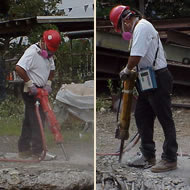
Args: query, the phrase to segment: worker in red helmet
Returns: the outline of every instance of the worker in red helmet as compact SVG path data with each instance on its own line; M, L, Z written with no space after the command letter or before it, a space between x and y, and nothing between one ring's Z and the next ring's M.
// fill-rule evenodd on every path
M30 46L24 53L16 65L16 71L21 78L22 78L24 82L23 93L23 98L25 105L25 112L21 135L18 142L19 157L23 158L27 158L31 156L34 158L39 158L43 150L42 143L40 128L36 115L35 110L35 104L36 100L35 96L37 93L37 88L42 88L47 90L50 95L52 90L51 85L54 74L55 66L53 56L57 50L61 42L61 37L58 31L54 30L48 30L43 33L43 36L39 42ZM43 122L45 117L41 107L40 106L40 114Z
M152 166L151 171L154 172L162 172L176 169L177 165L177 153L178 145L176 139L176 131L171 109L171 96L173 81L171 74L167 68L167 64L162 44L158 33L150 22L143 18L139 12L131 10L129 6L118 5L111 10L110 15L110 20L116 32L121 33L122 37L125 41L129 41L130 54L127 65L120 73L121 81L126 79L131 75L131 70L135 69L138 73L138 79L136 84L139 94L136 106L135 115L136 124L141 138L140 154L128 161L128 165L131 166L138 167L148 165ZM163 146L163 151L160 162L156 163L155 147L155 143L153 139L154 123L156 117L157 117L162 127L164 133L165 139Z

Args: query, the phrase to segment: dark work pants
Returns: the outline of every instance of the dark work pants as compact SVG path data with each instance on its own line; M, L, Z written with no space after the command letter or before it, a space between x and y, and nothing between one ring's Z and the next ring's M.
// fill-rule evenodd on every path
M144 92L140 92L136 107L135 113L135 117L137 126L141 139L141 145L140 149L143 154L146 158L151 158L155 157L155 143L153 139L154 127L154 122L156 117L157 117L163 129L165 140L163 145L163 149L162 158L164 160L171 161L172 162L177 160L177 153L178 145L176 141L176 132L171 109L171 99L170 95L172 90L172 77L169 71L167 70L156 74L157 86L158 86L156 90Z
M23 98L25 105L25 112L24 119L22 127L21 135L18 142L18 148L19 152L28 151L32 151L33 154L40 154L43 150L42 143L42 139L41 135L40 128L37 117L35 109L35 105L36 101L35 97L33 96L28 95L28 93L23 93ZM42 110L41 105L40 107L40 113L43 124L44 124L45 116L45 115Z

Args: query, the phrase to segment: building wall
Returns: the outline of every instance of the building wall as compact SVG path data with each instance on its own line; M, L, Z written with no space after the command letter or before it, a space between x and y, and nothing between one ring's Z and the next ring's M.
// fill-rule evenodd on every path
M67 16L74 17L78 17L93 16L94 12L93 8L93 4L94 0L62 0L62 3L58 5L59 10L64 10L64 11Z

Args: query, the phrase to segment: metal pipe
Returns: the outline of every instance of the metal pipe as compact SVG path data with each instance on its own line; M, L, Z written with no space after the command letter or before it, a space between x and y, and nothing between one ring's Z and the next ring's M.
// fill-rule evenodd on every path
M69 32L64 33L64 35L71 39L85 38L89 38L94 36L94 30L85 30L81 31L77 31Z

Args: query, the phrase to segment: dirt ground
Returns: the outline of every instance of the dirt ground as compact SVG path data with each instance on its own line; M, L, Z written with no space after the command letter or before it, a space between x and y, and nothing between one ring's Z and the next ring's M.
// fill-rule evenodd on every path
M114 156L97 156L97 168L96 166L97 174L97 189L106 189L106 185L106 180L109 180L109 186L112 180L113 184L107 189L122 189L121 186L117 188L115 184L120 180L125 178L125 182L127 181L128 185L128 189L144 189L137 185L138 177L139 175L142 180L142 176L146 173L144 170L138 169L130 168L126 166L126 160L130 159L140 149L138 149L140 141L130 152L123 155L123 159L121 164L118 163L118 157ZM102 109L103 111L97 112L96 127L96 142L97 154L108 153L114 153L119 150L120 140L114 138L116 126L116 113L110 110L106 110ZM190 140L190 109L178 108L173 108L173 115L176 127L177 135L177 141L179 146L178 150L179 154L185 153L189 154ZM158 161L162 152L162 146L164 139L163 131L158 121L156 119L155 126L154 139L156 143L157 156ZM136 126L133 112L131 116L130 131L130 138L133 137L136 132ZM173 97L172 102L175 103L190 103L190 98L178 97ZM167 189L181 189L171 183L170 188L165 185L163 188L163 184L157 187L150 188L143 186L146 189L158 189L162 190ZM137 181L132 185L131 181L136 181L134 180L129 180L131 177L131 173L133 173ZM183 167L183 162L178 165L179 169L180 168L186 167L185 162ZM151 178L152 174L149 170L147 175ZM190 161L188 156L186 157L188 164L188 166ZM158 176L161 178L165 178L168 176ZM184 184L182 189L186 189ZM190 190L190 185L186 188ZM190 166L189 165L188 171L189 173ZM170 181L172 181L173 177L171 177ZM190 180L189 178L187 184Z
M66 161L62 152L61 148L57 145L53 145L48 148L48 152L58 155L57 156L56 160L48 161L42 161L39 163L1 162L0 163L0 189L4 189L25 190L29 189L32 190L72 190L76 189L83 190L89 190L93 189L94 183L94 177L93 175L94 171L93 138L87 141L79 140L70 140L65 142L64 144L66 152L69 156L69 161ZM12 158L17 158L17 145L18 137L7 137L5 136L0 138L0 153L7 156L6 152L12 153Z

